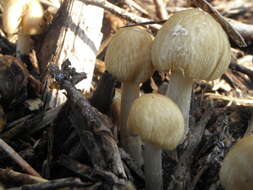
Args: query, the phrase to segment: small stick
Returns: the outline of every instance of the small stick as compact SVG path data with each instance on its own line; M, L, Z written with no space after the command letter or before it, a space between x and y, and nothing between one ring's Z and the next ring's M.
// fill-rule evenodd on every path
M245 98L241 97L242 98L230 96L226 96L218 94L210 93L205 93L204 95L209 97L210 98L214 99L218 99L226 101L232 102L238 105L247 106L253 106L253 98L249 97Z
M34 170L19 154L11 147L0 138L0 148L4 151L16 162L28 173L34 176L41 177L39 173Z
M166 5L163 0L153 0L154 3L156 8L156 13L159 18L164 19L168 19L169 16L168 13L166 9Z
M138 4L133 0L124 0L124 3L131 7L132 7L141 13L147 15L149 15L149 13Z
M89 187L93 184L89 183L85 183L83 182L78 178L74 178L70 177L72 178L65 178L53 180L51 180L47 182L37 184L27 185L22 186L14 188L10 188L7 190L41 190L56 189L66 187Z
M0 181L8 181L12 183L30 184L34 184L46 182L49 180L43 178L26 174L15 171L11 169L0 169Z
M107 1L101 0L80 0L83 2L87 4L94 5L105 9L116 15L120 16L122 18L134 23L148 22L152 21L150 19L144 18L128 12L128 11L125 10L120 8L121 7L116 6L111 3ZM161 26L154 24L150 26L154 28L156 29L159 29Z
M216 21L220 23L223 28L226 32L229 37L240 47L247 47L247 45L245 41L238 31L235 29L233 27L212 5L208 2L205 0L191 0L193 3L195 5L203 10L207 12L216 19Z

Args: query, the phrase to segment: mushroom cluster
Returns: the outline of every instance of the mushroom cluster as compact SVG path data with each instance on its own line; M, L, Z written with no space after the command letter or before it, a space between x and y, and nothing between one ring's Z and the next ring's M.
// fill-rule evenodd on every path
M135 135L139 135L145 143L143 155L144 159L144 167L146 186L147 190L162 190L161 149L173 150L183 141L189 129L188 123L193 80L213 80L221 76L226 70L230 62L231 56L230 44L227 35L219 23L209 14L199 9L189 9L175 13L162 27L153 41L152 34L150 34L140 27L129 27L120 29L114 36L107 50L105 58L106 69L118 80L122 82L122 93L120 113L120 138L123 147L141 166L142 158L140 145ZM163 72L171 71L172 74L169 86L165 96L157 94L146 94L139 97L139 84L150 78L153 73L154 69Z
M30 37L30 35L35 35L39 34L43 32L45 26L45 22L43 18L44 12L44 10L39 0L4 0L3 3L3 28L9 37L10 36L17 34L18 35L17 44L17 53L20 54L24 54L28 53L31 49L33 43Z

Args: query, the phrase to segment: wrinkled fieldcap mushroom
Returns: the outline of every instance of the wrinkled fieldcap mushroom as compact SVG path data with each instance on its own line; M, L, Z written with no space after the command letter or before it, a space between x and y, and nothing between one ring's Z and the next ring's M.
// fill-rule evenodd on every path
M17 34L18 34L17 47L17 51L18 51L22 54L28 53L30 51L32 44L31 40L29 36L30 35L36 35L41 34L44 30L45 26L45 22L43 18L44 12L44 10L42 6L39 1L40 0L4 0L3 5L3 28L6 33L10 36Z
M176 104L172 100L165 96L158 94L152 94L146 94L142 96L135 100L130 110L128 121L128 125L129 129L138 134L144 141L146 143L144 149L144 168L145 176L146 190L162 190L162 176L161 153L161 149L166 149L171 150L175 149L182 139L184 135L184 121L183 116L180 110Z
M247 136L240 139L237 143L233 145L230 151L226 155L221 167L219 175L220 177L220 181L223 187L227 190L252 190L253 188L253 136L251 135L252 136Z
M156 70L163 72L166 72L171 70L172 74L169 87L166 95L170 96L177 104L183 113L185 121L186 131L187 134L188 128L189 112L193 80L213 80L218 78L227 70L231 57L230 44L227 35L219 23L209 14L199 9L189 9L175 13L168 20L162 27L155 38L152 48L152 62Z
M107 49L105 57L105 63L107 71L111 74L118 80L122 83L122 90L120 120L120 140L123 147L137 162L140 166L142 163L142 158L140 142L139 138L135 134L130 135L129 131L127 128L127 119L130 107L132 103L139 95L139 85L146 80L151 77L154 71L153 67L151 63L151 46L153 42L153 36L149 33L143 28L139 27L127 27L119 29L113 37Z

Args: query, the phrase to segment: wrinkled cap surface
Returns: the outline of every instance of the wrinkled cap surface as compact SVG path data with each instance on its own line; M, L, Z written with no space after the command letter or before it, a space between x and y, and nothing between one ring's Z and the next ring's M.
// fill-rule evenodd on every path
M155 94L146 94L142 96L135 100L130 110L128 121L128 126L130 130L141 136L143 140L148 142L160 148L172 150L175 149L182 139L184 135L184 120L181 112L177 105L173 101L167 97L159 94Z
M221 76L227 70L231 57L230 44L226 34L219 23L215 21L215 19L207 13L198 9L190 9L182 11L176 13L171 17L168 20L162 27L155 38L152 48L152 60L155 68L159 71L169 71L169 70L182 72L185 77L193 79L208 80L213 80Z
M153 67L151 63L151 47L153 40L153 36L141 27L125 27L127 28L122 28L113 36L111 41L107 49L105 57L105 63L107 71L110 73L120 81L123 82L133 82L138 83L143 82L149 78L150 78L154 71Z
M253 188L253 136L246 136L238 141L235 145L233 145L230 151L226 155L221 168L220 173L220 181L223 187L227 190L252 190Z

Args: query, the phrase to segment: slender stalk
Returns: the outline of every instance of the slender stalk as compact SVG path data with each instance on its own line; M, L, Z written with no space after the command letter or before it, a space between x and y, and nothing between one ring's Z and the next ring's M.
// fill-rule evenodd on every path
M16 48L16 53L19 55L28 54L31 50L33 46L33 42L30 36L28 35L23 34L19 34L18 36Z
M192 88L193 80L190 79L183 76L184 75L180 72L175 72L171 77L170 83L165 95L166 95L169 97L178 105L182 112L184 118L185 128L185 134L184 136L185 138L189 130L189 115L191 99Z
M143 157L144 155L144 164L145 184L145 190L161 190L163 189L162 170L162 164L161 149L154 146L152 144L146 143L144 146Z
M128 152L137 163L140 167L143 163L142 153L141 146L141 141L140 137L135 134L133 134L128 130L127 125L127 121L130 109L132 104L135 99L139 97L139 88L138 84L134 83L126 82L122 84L122 92L121 103L120 124L120 135L122 147L124 148L126 152Z

